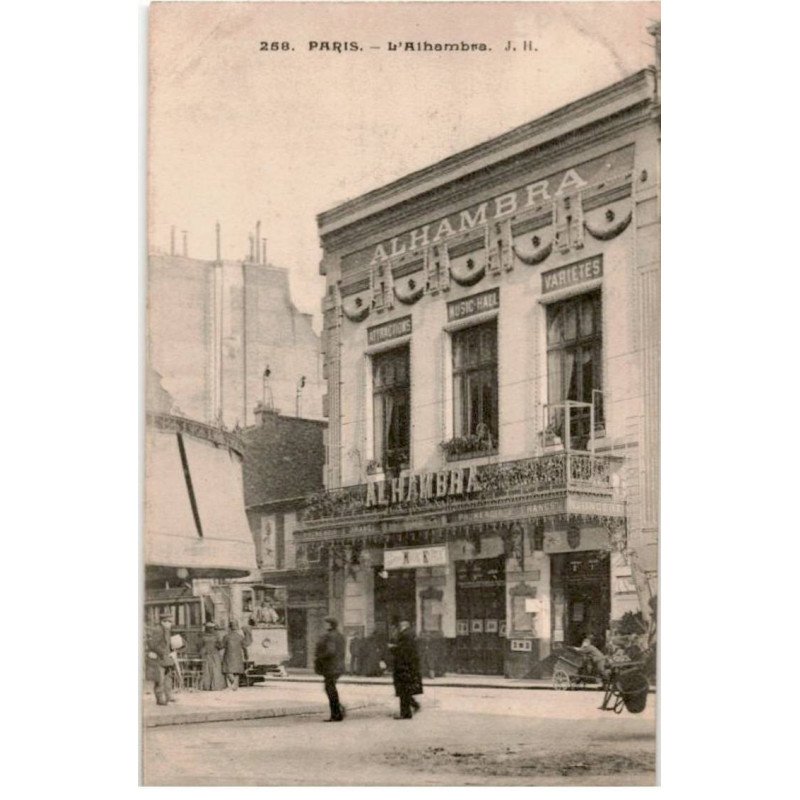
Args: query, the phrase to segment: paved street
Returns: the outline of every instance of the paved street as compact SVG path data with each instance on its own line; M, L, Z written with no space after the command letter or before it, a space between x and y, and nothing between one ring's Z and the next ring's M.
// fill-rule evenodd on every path
M651 696L643 715L617 714L597 711L600 693L428 687L422 699L423 711L411 721L395 721L396 704L388 686L342 686L342 702L372 703L351 713L343 724L324 724L320 715L168 726L144 729L144 781L146 785L652 785L655 781L655 696ZM288 706L324 700L321 684L283 683L245 691L279 693Z

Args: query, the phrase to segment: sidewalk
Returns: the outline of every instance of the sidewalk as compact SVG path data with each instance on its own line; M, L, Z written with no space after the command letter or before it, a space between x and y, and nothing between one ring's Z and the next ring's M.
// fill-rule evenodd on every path
M157 705L151 691L143 695L143 724L144 728L206 722L234 721L292 716L328 715L329 709L322 693L321 679L310 670L294 669L286 678L268 676L266 683L231 691L206 692L184 690L175 694L176 702L163 706ZM479 689L553 690L552 679L510 679L499 676L467 675L454 675L423 680L426 687L449 687ZM319 684L320 702L283 697L276 683ZM391 676L373 677L345 675L339 679L339 685L390 686L393 682ZM367 697L351 697L347 704L347 709L354 710L384 705L394 694L390 692L379 700L372 700ZM575 687L572 691L599 691L599 686Z
M423 676L424 686L441 687L540 690L554 690L553 678L531 679L514 679L501 676L483 675L449 674L442 677L430 678ZM287 677L267 676L267 683L292 682L319 682L319 677L314 674L312 670L292 668ZM369 685L389 685L393 683L391 675L372 677L345 674L339 679L338 684ZM599 685L574 686L572 691L590 690L599 690ZM655 693L655 687L651 685L650 694Z
M235 721L278 717L323 714L328 715L329 709L327 702L315 702L288 700L276 694L274 684L243 688L235 691L224 690L213 692L183 690L175 694L176 702L163 706L158 706L152 693L144 693L143 698L143 724L145 728L201 722ZM346 707L353 710L368 707L374 704L362 699L348 702Z
M424 685L436 687L523 689L553 690L553 684L552 679L512 679L501 676L451 674L435 678L423 677ZM379 677L371 677L355 675L343 675L339 680L339 684L374 685L392 685L392 675L386 675ZM320 680L311 670L298 669L291 669L288 677L267 676L267 682L313 682Z

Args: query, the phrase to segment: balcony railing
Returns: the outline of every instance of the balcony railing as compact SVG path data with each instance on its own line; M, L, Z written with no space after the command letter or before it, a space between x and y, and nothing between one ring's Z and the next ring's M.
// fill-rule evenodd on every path
M304 516L307 521L365 515L412 512L461 505L476 501L497 500L516 497L546 496L554 493L575 492L611 496L613 492L613 476L620 468L623 458L568 450L526 459L475 466L480 489L471 496L403 500L378 507L366 505L367 487L363 484L318 493L310 498ZM450 472L454 467L448 467L444 472Z

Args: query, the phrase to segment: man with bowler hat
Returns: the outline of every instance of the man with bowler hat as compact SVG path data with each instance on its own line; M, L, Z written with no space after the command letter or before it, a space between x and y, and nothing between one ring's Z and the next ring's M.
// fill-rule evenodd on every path
M154 694L159 705L165 705L169 702L174 702L172 695L173 676L175 665L172 655L171 632L173 621L172 615L163 612L159 619L159 624L147 639L147 651L146 677L154 682Z
M400 703L400 714L394 719L411 719L413 715L412 710L418 711L422 708L413 695L423 694L418 650L415 636L410 624L406 619L399 622L399 631L392 646L393 662L393 680L396 694Z
M345 669L345 639L338 630L338 621L332 617L325 618L326 631L316 644L314 667L316 673L324 676L324 684L330 707L330 717L327 721L340 721L344 720L345 708L340 704L336 682Z

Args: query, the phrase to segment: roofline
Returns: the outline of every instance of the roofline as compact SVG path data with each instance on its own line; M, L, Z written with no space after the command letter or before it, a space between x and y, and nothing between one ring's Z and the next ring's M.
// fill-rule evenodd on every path
M176 253L175 254L153 251L147 253L148 262L151 259L163 259L173 261L195 262L196 264L211 267L219 265L225 267L258 267L268 270L289 274L289 267L276 265L270 262L264 263L253 262L248 259L224 259L220 260L187 256Z
M311 423L327 427L329 423L328 419L316 417L298 417L292 414L286 414L273 410L267 413L273 413L277 418L287 420L297 421L305 423ZM255 429L259 429L263 427L263 423L257 422L241 429L241 432L247 433Z
M648 67L600 90L563 106L545 115L407 175L397 180L349 200L317 215L318 233L322 237L474 172L541 145L570 131L654 97L654 68Z

